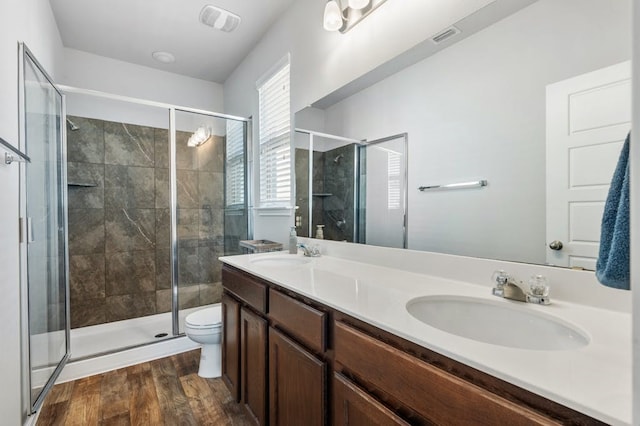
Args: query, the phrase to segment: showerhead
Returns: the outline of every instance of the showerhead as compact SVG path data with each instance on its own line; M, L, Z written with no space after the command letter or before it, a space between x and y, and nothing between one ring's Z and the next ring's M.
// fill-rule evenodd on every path
M70 131L76 131L80 129L79 127L68 118L67 117L66 122L68 123Z
M340 159L344 157L344 154L339 154L339 155L335 157L333 161L337 164L338 162L339 164Z

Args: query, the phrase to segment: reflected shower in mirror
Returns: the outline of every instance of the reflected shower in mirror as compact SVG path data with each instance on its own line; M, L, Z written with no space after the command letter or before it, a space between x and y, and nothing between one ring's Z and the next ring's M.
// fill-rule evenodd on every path
M357 242L357 203L356 192L357 174L357 147L360 141L296 128L295 135L296 214L296 228L300 236L321 238L339 241Z
M295 132L296 202L296 224L298 235L324 239L381 245L392 247L406 247L406 153L406 134L399 135L369 142L297 128Z
M473 14L455 23L460 32L438 45L428 40L397 60L384 65L385 79L371 80L374 71L328 95L295 114L296 126L370 141L401 132L409 134L408 181L408 248L412 249L476 257L589 269L594 269L599 245L601 220L604 202L623 141L630 129L630 65L631 49L630 0L538 0L510 14L479 22L480 14ZM488 186L444 191L418 191L419 187L478 181L487 180ZM493 7L510 3L498 0Z

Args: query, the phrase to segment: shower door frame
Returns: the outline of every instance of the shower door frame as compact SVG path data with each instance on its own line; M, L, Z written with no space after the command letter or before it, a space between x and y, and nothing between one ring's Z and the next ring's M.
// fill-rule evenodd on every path
M27 207L27 172L25 163L20 163L19 178L19 211L20 223L19 227L20 239L20 277L21 329L22 389L22 395L23 413L30 416L36 413L54 384L70 357L70 306L69 281L68 221L66 135L66 102L64 93L55 83L52 78L24 42L20 42L18 46L18 108L20 149L26 153L27 118L26 103L26 73L25 62L28 58L61 98L59 131L61 156L61 180L59 184L62 189L60 202L63 212L62 222L64 229L64 263L63 267L65 280L65 354L55 367L44 385L37 398L33 401L32 390L31 334L29 284L29 264L28 247L29 223Z
M361 159L360 151L363 149L393 140L398 139L403 139L404 155L404 172L402 178L403 191L402 196L403 222L402 226L403 230L403 248L408 250L408 165L408 133L405 132L367 142L360 145L357 152L358 160ZM359 193L360 189L362 174L360 161L358 161L358 165L356 169L358 170L357 182L358 192ZM358 216L362 210L360 205L362 201L358 195L357 206ZM358 243L366 244L366 241L362 242L363 237L358 233L357 235ZM359 216L356 221L359 223L361 219Z
M251 184L248 166L248 158L251 145L251 129L252 119L200 109L153 101L88 89L79 88L65 85L61 85L57 87L64 93L83 95L105 99L164 109L169 113L169 132L170 166L169 170L170 182L171 241L170 245L171 259L172 321L172 338L184 336L179 329L179 301L178 272L179 268L178 260L177 211L177 176L176 153L176 111L199 114L221 119L245 122L245 173L246 177L245 192L245 200L248 219L250 216L250 210L249 197L251 193ZM248 238L253 239L252 221L248 220L247 227ZM104 355L119 352L130 347L113 349L115 350L97 355ZM156 343L157 342L149 342L134 346L144 346ZM66 111L62 120L66 120Z
M313 171L313 153L314 137L320 137L333 140L352 143L356 145L354 152L354 184L355 188L354 193L354 241L359 234L358 205L359 198L358 193L359 167L359 148L368 144L367 140L360 140L301 128L295 128L293 132L309 135L309 143L308 190L308 218L308 235L311 239L313 235Z

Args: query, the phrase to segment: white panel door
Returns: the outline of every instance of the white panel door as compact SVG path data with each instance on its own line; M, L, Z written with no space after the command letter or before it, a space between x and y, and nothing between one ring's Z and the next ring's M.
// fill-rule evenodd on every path
M630 129L631 113L631 62L625 62L562 81L547 86L546 185L547 192L546 219L547 262L554 265L583 268L594 270L598 255L601 219L611 179L625 138Z

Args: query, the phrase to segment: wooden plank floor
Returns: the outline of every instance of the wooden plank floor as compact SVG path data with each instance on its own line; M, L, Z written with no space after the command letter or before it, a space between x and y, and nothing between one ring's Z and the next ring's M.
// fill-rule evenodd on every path
M251 424L240 405L235 403L221 379L203 379L197 375L200 350L196 350L168 357L54 386L44 402L37 426L62 425L66 426L117 425L247 425Z

